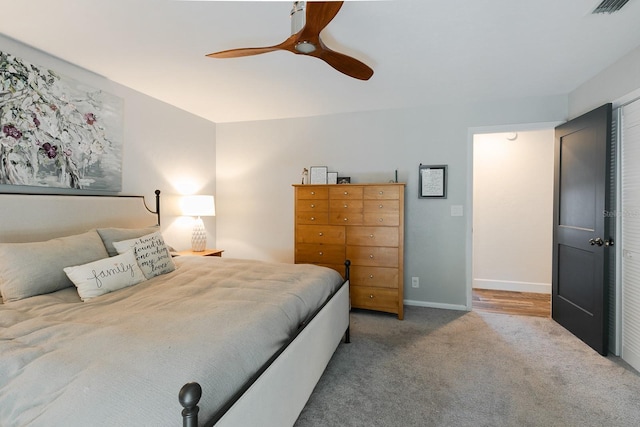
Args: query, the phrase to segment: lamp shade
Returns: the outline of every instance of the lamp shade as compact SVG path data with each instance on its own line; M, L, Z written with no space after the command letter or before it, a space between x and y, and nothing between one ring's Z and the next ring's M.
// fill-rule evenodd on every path
M191 196L183 196L180 202L182 214L186 216L215 216L215 207L214 196L210 195L191 195Z

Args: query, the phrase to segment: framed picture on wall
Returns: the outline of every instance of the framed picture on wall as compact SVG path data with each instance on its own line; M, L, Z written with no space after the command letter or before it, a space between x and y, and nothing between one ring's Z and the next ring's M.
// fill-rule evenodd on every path
M328 167L324 166L310 166L310 184L327 184Z
M419 198L447 198L447 165L424 165L420 164L419 169Z

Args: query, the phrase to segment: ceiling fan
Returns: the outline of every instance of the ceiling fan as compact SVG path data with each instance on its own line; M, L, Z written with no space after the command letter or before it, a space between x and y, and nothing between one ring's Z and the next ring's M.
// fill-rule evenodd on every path
M212 53L205 56L215 58L231 58L255 55L280 50L285 50L297 54L312 56L322 60L338 71L351 77L362 80L368 80L373 74L373 70L365 64L354 58L330 49L323 43L320 37L320 33L337 14L344 1L311 2L301 1L294 1L291 16L292 35L283 42L277 45L265 47L233 49Z

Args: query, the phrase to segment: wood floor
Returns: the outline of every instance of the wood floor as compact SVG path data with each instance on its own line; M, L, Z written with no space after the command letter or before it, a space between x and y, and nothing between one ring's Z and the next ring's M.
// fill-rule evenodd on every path
M542 317L550 317L550 295L546 294L519 292L477 289L473 289L472 293L473 297L472 304L473 310L492 312L496 313L511 314Z

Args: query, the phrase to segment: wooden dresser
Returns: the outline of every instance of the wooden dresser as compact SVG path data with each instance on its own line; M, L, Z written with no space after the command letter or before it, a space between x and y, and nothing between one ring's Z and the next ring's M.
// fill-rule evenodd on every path
M403 259L404 237L404 183L382 184L295 185L295 262L323 265L335 269L344 276L345 270L344 263L347 259L351 261L350 276L350 294L352 307L395 313L403 320Z

